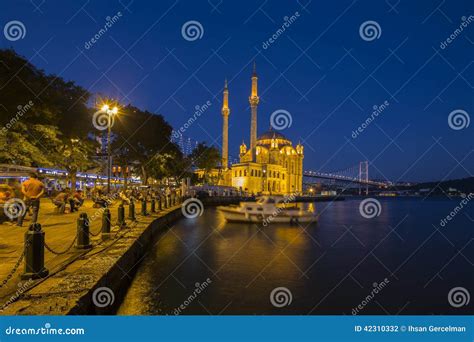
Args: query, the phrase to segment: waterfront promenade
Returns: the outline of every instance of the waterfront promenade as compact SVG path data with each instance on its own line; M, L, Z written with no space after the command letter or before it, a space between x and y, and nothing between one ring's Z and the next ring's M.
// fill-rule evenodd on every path
M105 273L105 268L97 267L96 274L84 275L79 269L89 262L91 258L99 256L104 250L110 250L112 245L121 246L120 240L133 239L140 237L144 230L155 220L179 208L179 205L159 211L156 205L157 213L150 213L150 201L147 208L148 215L144 216L140 215L141 203L136 203L135 207L136 219L132 221L129 217L129 207L125 205L126 228L121 229L116 225L118 201L109 206L111 214L111 234L108 240L102 241L101 230L103 209L93 208L91 200L86 200L78 212L62 214L55 213L53 205L49 199L42 199L38 223L40 223L45 233L45 241L47 246L44 251L45 261L45 266L50 273L47 279L33 280L22 280L21 275L24 271L24 259L20 264L17 270L10 279L0 290L0 310L6 303L9 307L4 309L3 314L8 314L12 297L17 300L17 295L21 298L25 297L24 293L33 293L38 290L42 293L48 293L51 288L64 281L64 277L74 273L77 277L75 281L82 290L86 292L85 275L90 286L100 279ZM24 236L31 222L30 218L27 214L23 227L18 227L15 223L7 222L0 224L1 233L0 248L0 284L9 276L23 252L24 246ZM77 219L81 213L87 213L89 220L91 249L85 250L75 249L75 242L77 228ZM77 292L69 281L67 286L61 285L62 290ZM129 244L124 244L116 255L120 256L127 251ZM114 265L116 260L109 258L110 266ZM40 311L44 313L49 313L43 305ZM124 269L122 274L126 274L132 270ZM59 310L67 312L68 308L63 307Z

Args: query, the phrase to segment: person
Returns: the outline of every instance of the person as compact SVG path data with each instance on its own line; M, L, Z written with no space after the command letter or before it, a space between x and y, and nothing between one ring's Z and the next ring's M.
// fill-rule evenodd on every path
M69 197L69 188L64 189L66 190L61 190L56 196L53 200L53 203L58 209L59 214L63 214L65 213L66 205L67 202Z
M81 207L84 202L83 193L84 192L80 189L79 189L75 191L71 198L69 198L70 208L71 206L71 212L78 211L79 207Z
M45 188L43 183L38 179L38 175L34 172L29 175L29 179L22 183L21 187L21 191L24 197L25 204L27 209L18 217L17 226L22 227L24 219L27 213L31 207L32 213L32 223L37 223L40 205L40 199L44 192Z

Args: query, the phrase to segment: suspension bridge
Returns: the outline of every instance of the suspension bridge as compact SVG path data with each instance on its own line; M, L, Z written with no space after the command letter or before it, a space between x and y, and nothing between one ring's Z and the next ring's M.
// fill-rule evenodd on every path
M306 170L302 172L305 179L304 183L308 185L315 184L309 180L312 179L320 179L333 181L338 182L343 182L350 183L361 186L365 186L367 193L369 186L378 188L387 187L388 182L383 182L369 179L369 165L368 161L363 161L359 163L343 170L336 171L332 172L326 172Z

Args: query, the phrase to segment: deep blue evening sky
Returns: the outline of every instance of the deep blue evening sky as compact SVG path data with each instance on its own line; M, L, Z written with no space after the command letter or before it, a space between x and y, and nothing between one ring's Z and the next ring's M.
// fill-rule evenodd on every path
M444 50L439 47L461 24L463 16L474 15L474 1L409 0L269 1L113 0L16 0L1 4L0 21L2 27L11 20L20 20L26 27L26 38L11 42L0 36L1 48L11 47L47 72L58 74L96 93L120 98L123 104L130 102L139 107L161 114L176 128L182 126L192 114L195 106L211 101L212 105L186 132L186 136L220 145L221 125L221 92L225 76L229 79L230 99L230 153L236 157L242 138L249 144L250 111L248 105L252 61L256 59L261 101L258 110L259 133L268 130L270 114L277 109L284 109L291 113L293 124L282 132L295 142L301 140L305 146L305 169L328 171L347 168L367 158L371 163L371 178L387 178L391 180L436 180L474 176L473 121L465 129L455 130L448 125L448 116L453 110L462 109L474 120L473 90L474 80L474 19ZM202 38L190 42L182 37L181 28L189 19L200 22L204 30ZM380 38L370 41L362 40L358 28L367 20L377 21L381 29ZM355 140L351 134L370 116L373 106L388 101L389 105ZM121 11L122 17L88 50L84 45L106 24L106 17ZM300 16L266 50L261 46L283 25L285 17L296 13Z

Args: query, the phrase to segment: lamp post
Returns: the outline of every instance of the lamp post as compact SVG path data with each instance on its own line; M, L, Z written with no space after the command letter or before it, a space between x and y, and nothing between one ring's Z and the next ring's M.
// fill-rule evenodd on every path
M113 116L117 114L118 112L118 108L119 107L115 106L111 109L108 104L104 104L101 109L104 112L108 115L108 119L107 142L107 191L108 195L110 193L111 173L111 141L110 143L111 136L111 132Z

